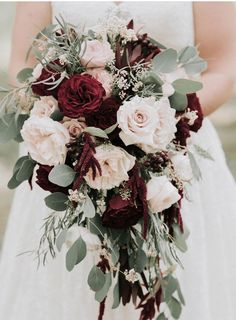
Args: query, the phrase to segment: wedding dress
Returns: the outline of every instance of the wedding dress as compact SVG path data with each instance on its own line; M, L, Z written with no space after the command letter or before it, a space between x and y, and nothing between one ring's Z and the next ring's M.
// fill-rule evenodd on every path
M215 162L197 158L202 172L202 180L194 184L189 190L190 201L184 201L183 208L183 218L190 231L188 242L188 251L182 258L184 270L179 269L178 274L186 301L186 305L181 316L181 320L236 320L236 253L235 247L236 239L236 185L227 167L221 145L214 129L209 120L205 119L203 126L199 132L193 136L193 142L208 150L214 158ZM32 192L25 182L16 192L5 238L5 242L2 251L0 271L0 320L97 320L98 304L94 299L94 295L86 283L88 271L94 258L90 256L70 272L66 270L64 253L58 255L56 259L48 262L46 267L41 266L37 271L37 263L32 256L26 255L16 256L24 251L36 249L42 232L41 226L48 213L43 201L45 193L36 186ZM192 6L190 2L124 2L119 5L119 9L127 16L133 17L136 24L143 27L143 31L147 31L151 36L167 46L178 49L184 46L194 44L194 35ZM95 25L98 18L102 18L109 8L114 8L117 4L110 2L54 2L52 5L53 17L61 15L68 21L76 25L85 26ZM139 311L134 310L132 305L111 310L112 296L107 300L105 320L139 320Z

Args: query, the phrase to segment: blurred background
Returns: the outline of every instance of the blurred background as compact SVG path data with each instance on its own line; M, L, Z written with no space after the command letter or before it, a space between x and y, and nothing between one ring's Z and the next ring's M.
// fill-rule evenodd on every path
M235 91L235 95L219 110L212 115L211 118L218 132L224 148L229 166L236 179L236 99L236 89ZM7 183L11 175L13 166L17 158L17 154L18 152L16 143L9 143L6 145L0 145L0 224L0 248L4 233L13 195L13 192L7 189ZM0 42L1 46L0 53L0 86L6 81L6 74L10 52L11 40L11 33L13 24L15 9L15 2L0 2Z

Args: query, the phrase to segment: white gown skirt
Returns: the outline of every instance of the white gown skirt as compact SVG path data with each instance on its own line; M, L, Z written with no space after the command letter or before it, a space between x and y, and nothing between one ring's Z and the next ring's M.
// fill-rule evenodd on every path
M182 258L184 270L179 269L178 273L186 302L181 318L183 320L236 320L236 252L235 248L236 240L236 187L235 182L227 167L221 145L214 129L209 120L205 118L203 127L193 138L194 142L208 150L214 158L214 162L198 158L198 162L202 172L202 180L189 189L190 201L185 201L183 205L183 218L190 231L190 235L188 239L188 251ZM45 267L37 268L37 262L34 257L26 254L18 256L21 252L36 249L42 233L41 226L48 213L43 201L45 193L35 186L34 191L30 191L26 183L16 191L6 233L1 256L0 275L0 320L96 320L98 313L98 304L94 299L94 293L87 287L87 275L94 258L92 254L89 256L70 273L65 269L65 252L60 253L55 260L50 260ZM106 306L105 320L121 320L125 318L129 320L138 320L140 311L134 311L132 306L111 310L112 297L109 297Z

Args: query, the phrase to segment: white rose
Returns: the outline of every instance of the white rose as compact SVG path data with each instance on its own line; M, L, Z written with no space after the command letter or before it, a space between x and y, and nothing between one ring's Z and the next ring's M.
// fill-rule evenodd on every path
M58 122L54 121L50 118L44 117L31 116L28 120L25 121L22 129L21 134L31 156L34 160L41 164L47 165L51 166L64 163L66 157L67 149L65 145L70 142L70 137L68 131L63 125Z
M101 83L106 92L106 97L108 97L111 95L112 85L112 81L113 79L110 73L105 70L101 68L94 68L92 69L88 69L86 73L90 74L91 75L98 81Z
M112 61L115 57L115 55L109 43L110 42L104 41L103 42L96 40L89 40L87 41L82 43L81 48L81 61L82 65L88 68L99 67L104 67L107 63Z
M33 70L32 75L34 80L37 80L41 75L43 69L43 65L40 63L38 64L37 64Z
M162 97L158 102L159 102L159 107L157 111L158 116L159 120L159 125L156 129L153 136L153 144L142 144L140 145L141 149L147 153L151 153L166 149L167 145L175 138L175 133L177 130L176 125L178 120L175 117L175 113L176 111L172 108L171 107L168 98L167 98Z
M77 239L81 236L81 237L84 241L86 244L88 250L97 250L101 245L101 243L97 235L91 233L88 229L77 225L73 225L72 227L68 229L66 236L65 244L69 249Z
M180 194L179 196L178 190L168 179L166 176L161 176L157 177L153 177L148 181L147 186L147 199L149 207L152 213L156 213L161 212L166 209L168 208L175 203L180 199Z
M33 115L41 117L50 117L53 112L57 110L58 110L58 103L56 99L52 96L44 96L39 98L41 99L36 101L35 100L34 105L30 113L32 117L32 115Z
M102 145L97 147L96 148L96 152L94 156L98 161L101 167L102 175L97 174L97 176L93 180L91 168L85 177L85 179L89 186L92 188L100 190L101 189L108 190L118 186L124 181L129 180L128 171L132 169L135 163L135 157L131 156L131 155L121 148L110 145Z
M181 180L185 181L189 181L193 178L193 174L189 158L187 155L179 154L177 154L172 157L171 156L171 160L177 175Z
M85 122L76 120L77 119L69 119L71 120L66 120L63 124L68 131L72 139L73 139L81 135L81 134L84 130L86 127L86 126Z
M168 143L174 138L174 134L176 131L176 125L175 110L170 107L168 98L162 98L156 102L155 97L143 98L136 96L128 101L126 101L122 104L117 113L117 121L121 129L120 136L125 145L136 144L140 146L145 152L154 152L165 149Z

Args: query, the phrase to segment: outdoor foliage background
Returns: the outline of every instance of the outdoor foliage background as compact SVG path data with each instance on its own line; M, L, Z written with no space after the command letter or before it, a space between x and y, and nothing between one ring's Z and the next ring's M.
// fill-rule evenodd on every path
M222 108L213 114L212 120L216 127L223 145L226 155L227 161L232 172L236 179L236 93ZM13 197L13 192L7 189L7 183L11 175L12 169L17 157L18 151L17 144L12 142L6 145L0 145L0 221L0 245L2 241L11 204ZM0 53L0 85L7 81L7 68L9 61L11 42L11 34L15 11L15 3L11 2L0 2L0 42L1 46Z

